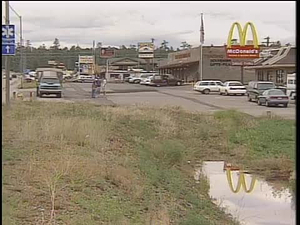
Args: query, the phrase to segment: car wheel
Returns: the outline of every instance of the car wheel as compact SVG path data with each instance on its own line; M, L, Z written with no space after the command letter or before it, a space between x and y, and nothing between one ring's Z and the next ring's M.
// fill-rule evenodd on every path
M288 103L284 104L283 103L283 107L287 108L288 107Z
M60 98L63 96L61 94L57 94L57 97Z
M205 89L204 91L203 89L203 94L209 94L210 92L210 90L209 89Z
M229 95L227 90L225 90L225 95L228 96Z
M177 86L181 86L181 82L179 80L176 84Z
M246 95L244 94L244 93L240 95L242 96Z
M139 80L135 80L134 83L137 84L139 83Z
M266 100L265 105L266 103L266 107L270 107L270 103Z
M262 104L258 98L257 104L259 105L263 105Z
M219 95L223 95L222 91L221 93L220 91Z
M252 102L252 100L249 94L248 97L248 101L251 102Z

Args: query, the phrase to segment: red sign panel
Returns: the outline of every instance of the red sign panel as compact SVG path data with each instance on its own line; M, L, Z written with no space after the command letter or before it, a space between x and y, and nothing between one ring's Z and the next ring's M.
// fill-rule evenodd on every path
M114 49L105 48L101 48L100 55L101 58L109 58L114 57L115 53Z
M228 58L259 58L259 48L255 48L252 44L252 46L249 45L245 46L233 45L229 48L226 48L226 53Z

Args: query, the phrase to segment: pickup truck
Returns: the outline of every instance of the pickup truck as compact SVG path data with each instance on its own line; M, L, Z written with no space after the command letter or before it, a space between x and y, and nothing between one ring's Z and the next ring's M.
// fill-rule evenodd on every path
M63 74L62 70L54 68L40 68L36 70L37 74L37 93L36 93L38 97L42 97L44 95L48 95L53 94L60 98L62 97L62 88Z

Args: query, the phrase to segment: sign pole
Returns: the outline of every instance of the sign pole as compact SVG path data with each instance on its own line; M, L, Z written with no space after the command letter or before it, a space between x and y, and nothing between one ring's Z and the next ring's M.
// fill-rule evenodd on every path
M200 48L200 66L199 64L200 68L200 79L202 82L203 78L203 58L202 51L203 53L202 45L201 43Z
M79 54L78 61L78 76L80 76L80 56Z
M241 82L243 85L244 81L244 62L242 62L241 69Z
M9 59L10 59L8 55L6 55L5 60L6 76L6 104L9 108L10 106L10 76ZM5 8L6 16L5 21L6 25L9 25L9 1L5 1Z

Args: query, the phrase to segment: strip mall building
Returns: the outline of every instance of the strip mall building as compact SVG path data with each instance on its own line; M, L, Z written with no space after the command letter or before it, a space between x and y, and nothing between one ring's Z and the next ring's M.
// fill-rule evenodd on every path
M251 70L244 70L244 66L249 66L254 64L253 59L231 59L226 56L225 46L203 46L203 80L210 80L210 79L223 81L230 80L236 80L241 81L246 84L252 80L256 80L255 72ZM199 80L200 76L199 75L200 47L198 47L171 53L168 55L168 59L161 61L159 65L159 72L162 74L173 74L174 76L184 80L187 82Z

